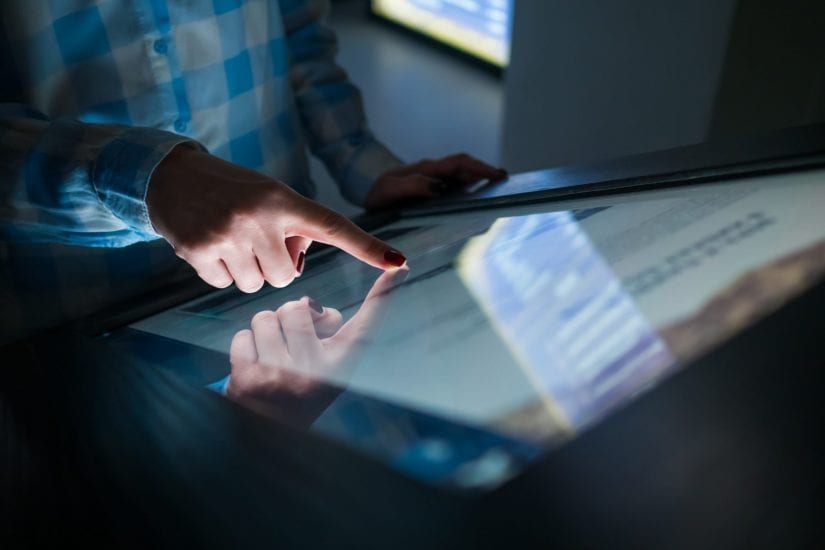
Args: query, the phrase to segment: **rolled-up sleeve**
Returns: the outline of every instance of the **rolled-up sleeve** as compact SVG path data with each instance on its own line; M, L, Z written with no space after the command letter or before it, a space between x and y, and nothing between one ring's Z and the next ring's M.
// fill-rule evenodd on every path
M103 247L120 247L159 237L152 228L146 205L146 193L153 170L174 147L182 143L198 144L186 137L155 129L103 124L91 124L69 119L53 120L22 104L0 104L0 224L4 238L14 241L47 242Z
M385 172L402 164L400 160L374 137L368 128L360 92L349 80L344 70L336 64L337 42L334 33L323 22L330 6L326 0L280 0L289 53L290 75L298 107L311 151L322 160L339 185L343 196L361 206L376 179Z

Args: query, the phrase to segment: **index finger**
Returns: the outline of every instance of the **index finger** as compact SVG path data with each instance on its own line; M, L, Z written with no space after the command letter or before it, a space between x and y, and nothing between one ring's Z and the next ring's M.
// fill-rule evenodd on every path
M287 236L303 236L322 243L337 247L364 262L380 269L386 269L403 266L406 262L406 257L388 244L364 231L344 216L315 203L308 201L304 212L300 214L300 221L287 231Z
M406 279L409 273L409 268L402 268L397 270L388 271L380 275L370 290L359 309L350 320L346 322L332 339L344 341L351 345L365 341L368 334L379 321L389 302L388 294L392 287Z

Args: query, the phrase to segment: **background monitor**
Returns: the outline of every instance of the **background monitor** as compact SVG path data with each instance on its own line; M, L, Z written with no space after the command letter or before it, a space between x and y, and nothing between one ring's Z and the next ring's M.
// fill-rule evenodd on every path
M421 33L479 59L502 68L507 66L510 53L510 29L514 0L371 0L372 13Z

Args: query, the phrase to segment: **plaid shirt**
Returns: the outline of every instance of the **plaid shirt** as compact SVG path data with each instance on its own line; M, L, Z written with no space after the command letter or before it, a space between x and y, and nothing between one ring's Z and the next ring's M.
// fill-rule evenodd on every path
M0 256L2 343L30 330L78 316L139 293L188 271L152 229L145 204L147 182L154 168L177 143L195 141L216 155L282 180L309 197L315 192L309 179L307 148L322 159L348 199L361 204L376 177L400 162L373 138L366 126L359 93L334 61L336 38L323 23L328 3L321 0L3 0L0 4Z

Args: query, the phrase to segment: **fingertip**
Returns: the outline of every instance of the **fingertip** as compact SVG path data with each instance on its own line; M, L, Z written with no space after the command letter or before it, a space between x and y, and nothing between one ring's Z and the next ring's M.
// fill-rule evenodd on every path
M293 282L297 275L292 277L278 281L268 281L270 285L276 288L284 288L286 287Z
M230 362L234 364L241 363L253 362L257 360L257 354L254 343L254 336L252 331L248 329L244 329L235 334L231 342L229 354L230 356Z
M395 270L392 276L392 282L395 284L399 284L404 282L408 277L410 273L410 267L406 264Z
M252 285L248 284L244 284L243 286L236 284L237 288L242 292L248 294L252 294L258 292L263 286L265 282L262 278L261 281Z

